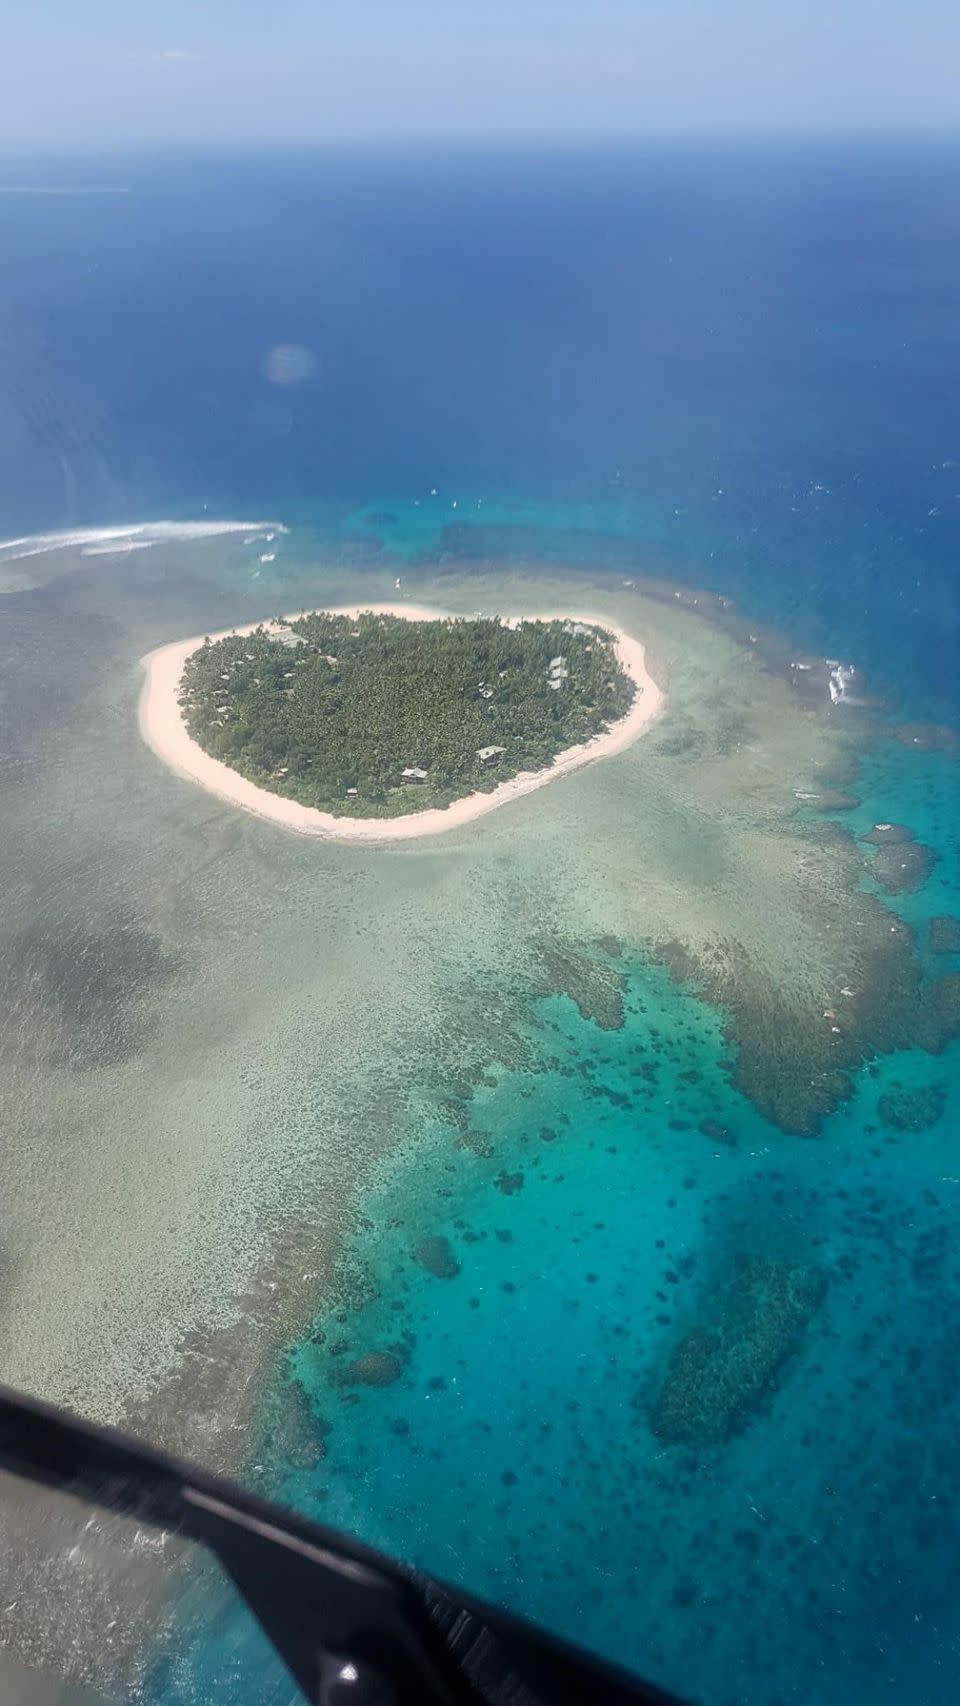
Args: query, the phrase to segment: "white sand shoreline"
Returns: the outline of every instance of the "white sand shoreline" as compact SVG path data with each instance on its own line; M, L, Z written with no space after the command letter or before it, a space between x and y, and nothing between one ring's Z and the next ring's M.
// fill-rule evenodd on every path
M564 611L502 618L503 622L569 620L600 626L613 636L620 665L636 684L637 694L628 713L605 732L558 755L550 767L536 772L522 772L488 792L465 796L445 808L432 808L390 819L352 819L319 810L261 788L206 752L190 737L177 699L186 659L203 644L203 635L159 647L140 660L146 675L138 706L139 730L150 749L181 778L195 782L219 798L296 833L356 844L417 839L455 830L588 764L623 751L642 735L663 709L664 695L647 671L643 644L605 618ZM363 612L422 620L448 620L448 613L412 604L376 604L333 608L328 613L356 618ZM227 629L209 637L214 640L253 632L260 626L271 628L271 621Z

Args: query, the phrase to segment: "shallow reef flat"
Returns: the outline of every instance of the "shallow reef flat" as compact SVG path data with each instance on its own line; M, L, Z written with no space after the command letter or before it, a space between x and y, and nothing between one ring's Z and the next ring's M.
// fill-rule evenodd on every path
M872 717L793 680L786 649L756 642L719 607L555 573L547 566L450 565L415 593L450 610L586 608L644 638L651 674L668 694L664 718L632 747L434 842L366 848L305 841L220 803L161 767L135 732L136 658L176 634L221 626L237 614L235 586L225 582L210 605L210 553L184 547L156 570L161 608L113 579L73 583L78 651L47 651L44 603L23 603L8 629L11 726L17 758L0 827L0 857L9 904L0 946L4 1007L0 1117L16 1148L8 1180L0 1365L5 1378L226 1469L266 1465L256 1484L274 1489L281 1462L321 1476L356 1443L368 1405L376 1452L419 1378L450 1380L448 1364L423 1368L423 1321L393 1312L395 1278L419 1283L468 1309L453 1342L472 1357L483 1299L469 1278L482 1248L497 1255L485 1296L511 1298L516 1261L553 1270L555 1213L542 1193L574 1190L570 1216L609 1198L608 1168L653 1250L670 1223L669 1273L693 1286L705 1166L750 1167L754 1155L820 1131L874 1053L914 1043L926 1085L940 1082L933 1055L955 1028L957 981L948 958L923 977L910 926L868 872L884 844L871 842L864 756L885 763ZM673 1316L673 1281L611 1251L583 1276L575 1246L569 1284L629 1288L645 1353L658 1334L659 1384L686 1334L726 1319L722 1286ZM946 1128L938 1094L904 1102L896 1081L872 1093L882 1145ZM711 1355L700 1397L734 1447L765 1407ZM549 1367L552 1413L566 1413L570 1316L545 1323L535 1349ZM755 1322L746 1337L771 1381L791 1379L793 1330L762 1335ZM802 1271L820 1267L807 1248L759 1251L734 1227L723 1247ZM864 809L822 814L808 800L843 785L863 793ZM346 601L351 588L304 572L303 597L314 606ZM295 1344L305 1397L269 1385L284 1349ZM658 1383L631 1381L637 1396L648 1428ZM486 1192L482 1232L460 1197ZM324 1310L335 1318L323 1344L309 1337ZM383 1185L392 1206L374 1219L370 1194ZM583 1310L584 1357L599 1325ZM363 1511L348 1500L339 1517L353 1527ZM501 1472L516 1474L511 1435ZM886 743L905 766L914 749ZM401 1545L392 1528L369 1537Z
M659 601L644 608L652 667L662 670L669 706L640 763L624 762L614 791L586 778L591 837L559 831L552 858L566 890L564 917L577 920L577 934L610 935L666 964L679 982L724 1012L735 1080L765 1115L787 1132L814 1136L824 1118L849 1092L849 1074L874 1052L916 1044L937 1054L958 1030L960 992L952 974L925 985L910 928L863 879L888 852L900 862L915 843L863 853L851 828L825 820L805 803L824 777L857 772L857 751L874 740L869 720L846 707L798 696L787 674L689 608L673 613Z
M525 565L523 575L473 562L415 590L453 610L586 607L645 638L651 671L668 692L668 712L645 741L436 844L390 850L308 845L234 813L163 772L139 741L130 715L138 684L128 659L163 637L133 594L114 600L110 622L92 620L77 669L87 684L74 725L63 731L38 787L26 771L2 826L12 925L0 943L9 1019L4 1031L4 1113L31 1165L11 1179L10 1206L19 1230L2 1347L4 1376L103 1416L128 1414L206 1455L218 1456L204 1344L223 1375L235 1330L238 1362L249 1368L252 1344L266 1355L317 1296L361 1180L427 1107L477 1083L492 1066L530 1059L523 1023L530 999L564 990L604 1028L621 1023L619 973L610 945L666 963L696 996L721 1007L735 1082L786 1132L814 1132L867 1052L913 1038L937 1049L956 1021L951 974L924 1003L909 930L860 884L862 855L847 830L805 810L797 795L850 772L868 729L842 706L796 691L787 668L692 604ZM230 1403L224 1450L231 1455L251 1386L245 1375ZM178 546L178 599L211 561ZM175 1404L160 1391L177 1367L185 1386ZM50 1216L52 1158L65 1212ZM316 576L314 603L344 595ZM165 610L166 632L185 615ZM95 1333L104 1354L84 1354Z

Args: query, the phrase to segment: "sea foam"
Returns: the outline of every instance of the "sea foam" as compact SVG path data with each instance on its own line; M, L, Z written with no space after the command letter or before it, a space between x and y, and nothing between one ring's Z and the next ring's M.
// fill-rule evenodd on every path
M83 546L80 551L81 556L86 557L125 555L133 552L152 548L156 541L147 539L127 539L109 543L101 543Z
M78 548L86 555L104 554L108 551L126 549L139 545L196 540L231 534L248 534L252 531L271 529L282 535L290 530L278 521L199 520L195 521L165 521L147 522L124 527L92 528L34 534L0 541L0 564L65 549Z
M856 668L852 665L842 663L838 660L828 659L827 663L829 671L828 684L828 689L831 701L834 705L851 699L850 689L856 675Z

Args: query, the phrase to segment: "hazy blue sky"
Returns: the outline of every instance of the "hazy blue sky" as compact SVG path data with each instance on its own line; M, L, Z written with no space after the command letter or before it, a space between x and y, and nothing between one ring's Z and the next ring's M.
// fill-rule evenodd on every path
M577 133L705 129L943 126L957 124L960 0L543 0L151 0L27 0L8 7L0 47L0 140L16 142L292 139L436 134Z

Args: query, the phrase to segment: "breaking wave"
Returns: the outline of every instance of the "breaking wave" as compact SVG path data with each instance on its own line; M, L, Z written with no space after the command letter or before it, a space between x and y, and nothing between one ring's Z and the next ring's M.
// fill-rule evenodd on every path
M77 529L31 535L0 541L0 564L71 548L80 549L84 555L104 554L166 542L200 540L221 535L261 533L268 529L282 535L290 530L278 521L211 520L207 521L165 521L149 522L123 527Z
M828 689L832 703L837 704L851 698L850 689L856 676L856 670L854 666L842 663L837 660L828 659L827 664L830 672L828 679Z

